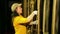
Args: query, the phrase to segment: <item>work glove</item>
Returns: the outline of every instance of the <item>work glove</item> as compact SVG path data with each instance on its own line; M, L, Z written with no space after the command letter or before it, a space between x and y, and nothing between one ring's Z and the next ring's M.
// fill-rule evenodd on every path
M31 21L29 25L38 24L37 21L38 20L32 22Z
M33 14L37 15L37 11L36 10L32 12L35 13Z

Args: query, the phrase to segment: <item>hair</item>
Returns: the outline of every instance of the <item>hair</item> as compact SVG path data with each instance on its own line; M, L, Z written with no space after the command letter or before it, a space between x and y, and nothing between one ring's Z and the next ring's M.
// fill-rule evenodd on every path
M17 16L19 16L17 12L16 13L16 9L11 15L12 21L13 23L14 18Z
M11 21L13 33L15 33L15 30L13 25L13 21L16 16L19 16L16 10L14 12L10 11L12 12L11 17Z
M15 10L12 14L12 18L13 17L19 16L17 12Z
M11 21L13 33L15 33L15 30L13 25L13 21L16 16L19 16L17 12L16 13L16 9L13 13L12 11L11 17Z

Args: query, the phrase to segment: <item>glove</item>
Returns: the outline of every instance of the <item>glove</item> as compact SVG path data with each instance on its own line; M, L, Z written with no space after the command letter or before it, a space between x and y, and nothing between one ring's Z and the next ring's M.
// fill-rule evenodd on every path
M38 20L31 22L30 25L37 24L38 24L37 21Z
M36 10L32 12L35 13L33 14L37 15L37 11Z

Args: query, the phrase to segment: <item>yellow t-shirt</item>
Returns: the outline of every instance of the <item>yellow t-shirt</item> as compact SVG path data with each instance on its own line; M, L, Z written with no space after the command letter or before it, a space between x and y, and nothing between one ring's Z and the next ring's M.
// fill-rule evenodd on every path
M13 21L13 25L15 30L15 34L26 34L26 26L22 25L19 24L22 23L26 23L27 19L28 18L24 18L23 16L19 16L15 17Z

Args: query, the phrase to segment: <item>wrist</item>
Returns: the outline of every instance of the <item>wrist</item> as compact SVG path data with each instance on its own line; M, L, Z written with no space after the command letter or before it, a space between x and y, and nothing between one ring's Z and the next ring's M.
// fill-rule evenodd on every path
M33 15L36 15L34 14L36 13L32 12Z

